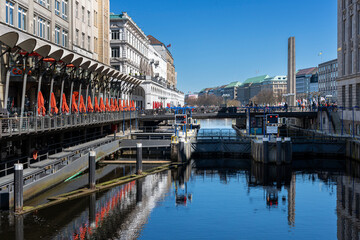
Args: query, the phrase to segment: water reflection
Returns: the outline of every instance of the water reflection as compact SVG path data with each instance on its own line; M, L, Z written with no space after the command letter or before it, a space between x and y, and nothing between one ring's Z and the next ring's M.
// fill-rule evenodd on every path
M57 206L52 207L24 217L2 216L0 228L0 239L40 239L106 239L167 238L172 235L176 238L211 238L222 239L240 235L247 239L267 238L263 234L270 231L272 235L278 238L307 238L314 239L318 238L359 239L360 221L360 204L359 165L348 161L346 166L340 161L328 163L316 161L296 164L292 166L269 166L252 162L248 160L213 160L202 159L186 166L176 168L116 187L104 192L98 193ZM255 228L264 229L264 231L249 231ZM189 225L194 227L183 232ZM305 170L304 165L313 170Z

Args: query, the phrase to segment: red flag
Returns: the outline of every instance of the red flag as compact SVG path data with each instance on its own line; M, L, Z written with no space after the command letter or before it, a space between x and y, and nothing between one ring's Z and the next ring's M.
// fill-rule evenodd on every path
M171 44L169 44L168 46L167 44L167 48L171 47Z

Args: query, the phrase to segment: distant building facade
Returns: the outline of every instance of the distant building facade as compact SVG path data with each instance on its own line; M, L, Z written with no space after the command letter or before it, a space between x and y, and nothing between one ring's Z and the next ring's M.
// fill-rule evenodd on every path
M273 76L275 77L270 77L263 80L261 90L269 90L273 92L274 96L275 97L279 99L283 97L283 93L284 95L287 91L287 76Z
M318 76L319 81L320 82L318 82L320 95L323 97L328 97L332 99L330 100L336 101L337 99L337 80L336 82L338 75L338 63L337 58L333 60L329 61L319 64L318 69L319 69L318 73L319 77Z
M261 75L263 76L252 77L254 78L249 78L242 83L238 88L237 96L237 100L241 102L241 104L245 105L249 103L251 98L252 98L258 94L261 90L263 81L271 76L267 75Z
M297 97L299 95L305 97L303 96L307 96L314 95L317 91L318 93L318 68L316 67L310 67L312 68L301 69L297 72L296 77L296 93Z
M229 95L228 99L235 100L233 99L237 99L238 87L242 86L241 85L241 82L237 81L233 82L229 83L231 84L226 85L226 87L224 89L224 94L225 94Z
M143 32L126 12L121 13L123 14L114 14L110 15L111 44L111 64L113 67L121 72L134 76L140 76L151 75L151 72L148 57L148 50L149 41L147 37Z
M150 43L159 54L165 59L166 59L167 65L167 75L166 77L168 85L173 88L176 88L177 82L177 75L175 71L174 59L171 53L165 44L160 41L151 35L148 35L148 37L150 41Z

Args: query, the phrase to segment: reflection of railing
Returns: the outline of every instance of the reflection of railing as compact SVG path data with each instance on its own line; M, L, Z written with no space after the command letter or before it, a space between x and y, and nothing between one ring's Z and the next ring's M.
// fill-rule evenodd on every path
M241 142L244 141L248 141L248 139L237 135L235 131L232 129L202 129L198 132L197 137L197 141L237 141Z
M57 130L67 128L90 125L95 124L102 123L119 121L125 119L136 118L139 114L136 112L111 112L107 113L98 113L82 114L60 115L53 116L33 117L26 117L22 118L22 122L19 117L9 118L4 118L0 119L0 138L4 136L20 135L20 134L53 130Z

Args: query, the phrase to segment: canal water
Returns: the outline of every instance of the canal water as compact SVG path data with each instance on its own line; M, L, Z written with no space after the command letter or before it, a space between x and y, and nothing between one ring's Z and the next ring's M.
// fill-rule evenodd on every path
M311 159L297 160L290 166L266 166L254 163L247 159L199 159L185 166L162 172L112 189L46 209L21 217L14 217L10 212L2 212L0 219L0 239L359 239L360 230L360 184L360 166L356 163L343 160ZM208 122L210 128L218 128L222 125L217 119L215 127L211 126L211 121Z

